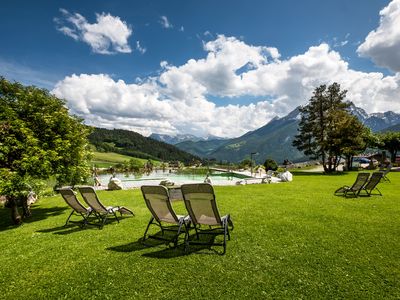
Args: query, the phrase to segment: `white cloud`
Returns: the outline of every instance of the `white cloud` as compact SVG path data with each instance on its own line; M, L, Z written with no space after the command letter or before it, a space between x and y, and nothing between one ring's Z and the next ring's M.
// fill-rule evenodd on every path
M204 50L208 53L204 58L188 60L185 64L178 66L171 65L164 61L160 63L162 73L156 78L146 78L135 83L126 83L121 80L116 81L107 75L72 75L59 82L53 91L57 96L68 100L68 105L72 111L86 119L91 124L107 127L115 127L135 130L145 134L152 132L163 133L192 133L198 135L205 135L209 134L227 137L235 137L262 126L277 115L283 116L298 106L307 102L315 88L321 84L340 83L343 88L348 89L348 99L369 112L393 110L400 112L400 104L397 99L400 94L400 73L386 77L380 73L368 73L352 70L338 52L334 51L326 44L311 47L304 53L281 61L278 49L271 47L249 45L233 37L220 36L214 40L204 44ZM260 101L247 105L219 105L210 101L215 97L235 98L240 97L253 97Z
M138 41L136 41L136 49L142 54L144 54L147 50L145 47L141 46L140 42Z
M81 15L77 13L72 14L64 9L60 9L60 11L63 15L63 19L55 18L55 22L57 23L57 30L72 38L77 41L83 41L89 45L94 53L104 54L123 53L131 53L132 51L128 43L128 39L132 33L132 30L129 25L118 17L103 13L101 14L96 14L96 23L91 24Z
M161 16L160 19L160 23L164 29L165 28L168 29L172 29L173 27L172 23L170 23L170 22L166 16Z
M358 47L357 52L362 56L369 57L378 65L389 69L395 72L400 72L400 0L393 0L391 3L380 11L380 23L378 28L370 32L363 43Z

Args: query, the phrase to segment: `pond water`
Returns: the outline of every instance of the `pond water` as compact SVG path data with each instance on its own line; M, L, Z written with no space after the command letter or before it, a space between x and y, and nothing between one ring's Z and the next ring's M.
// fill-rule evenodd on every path
M177 173L173 171L165 170L156 170L152 172L147 174L125 173L117 173L115 177L121 180L125 188L130 188L139 187L143 185L158 185L162 181L167 180L172 182L176 185L180 185L186 183L203 183L206 176L207 175L191 174L184 173L186 174ZM212 172L209 177L213 185L234 185L238 181L244 178L247 178L247 176L243 175L225 172ZM107 185L111 177L111 174L102 174L98 176L103 186Z

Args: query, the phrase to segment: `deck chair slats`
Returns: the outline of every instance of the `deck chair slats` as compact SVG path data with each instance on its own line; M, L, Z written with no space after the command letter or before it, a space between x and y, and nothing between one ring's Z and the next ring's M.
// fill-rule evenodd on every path
M360 192L369 179L369 173L358 173L357 177L355 181L352 186L344 186L340 188L335 191L335 195L342 195L346 197L350 195L354 196L352 197L357 197Z
M199 197L190 197L194 194L189 194L187 198L188 211L192 212L190 214L195 221L195 223L209 225L221 225L221 219L217 210L214 203L211 203L215 200L210 200L206 198L201 200Z
M188 238L186 241L186 248L188 248L190 244L210 245L216 245L223 246L223 255L226 251L226 240L230 239L229 226L233 229L233 224L229 214L224 216L221 219L216 202L213 187L207 183L203 183L199 184L185 184L181 186L184 201L195 230L197 239L193 240ZM223 235L224 238L222 244L214 241L210 242L204 242L200 240L200 234L215 235ZM202 225L207 225L206 229L202 229Z
M65 202L72 208L72 210L66 221L65 226L69 223L70 219L74 214L79 215L83 218L82 225L83 226L87 225L88 219L88 218L92 213L93 212L91 208L87 208L84 206L82 204L77 198L75 192L70 188L62 188L58 190L60 193Z
M104 206L98 197L93 187L87 186L82 186L77 188L82 196L85 202L89 205L96 215L101 221L100 228L102 228L107 220L109 215L113 215L118 223L119 220L116 214L117 210L121 215L124 213L134 215L132 211L125 207L121 206Z
M190 219L186 216L177 215L173 209L167 188L160 185L158 186L142 186L141 189L143 197L148 208L152 215L145 231L143 238L143 243L148 238L160 239L165 241L174 243L174 246L177 246L179 236L184 228L185 238L188 230L187 226L189 225ZM162 235L151 235L147 236L147 233L151 225L158 225L162 232ZM165 231L173 231L171 225L167 226L163 225L164 221L166 223L177 225L178 227L176 234L171 237L164 236Z
M381 195L382 195L380 191L377 187L377 186L383 177L383 176L382 172L374 172L371 176L368 182L363 187L360 192L360 196L361 194L361 192L365 192L367 196L370 196L374 190L377 190L380 196Z
M151 201L151 207L154 213L153 215L155 215L158 220L170 223L177 223L178 221L176 214L172 214L166 202L166 200L158 199L152 198L154 199L149 200L150 203Z

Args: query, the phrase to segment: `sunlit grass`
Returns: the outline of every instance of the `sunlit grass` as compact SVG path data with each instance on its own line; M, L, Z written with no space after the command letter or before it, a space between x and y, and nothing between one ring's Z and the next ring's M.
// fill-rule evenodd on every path
M95 152L94 151L93 156L91 163L92 164L100 168L106 168L114 166L115 164L127 162L133 159L137 161L139 165L144 165L147 161L147 159L137 158L116 153L112 152ZM153 164L157 165L159 161L153 161L152 159Z
M2 254L0 258L0 299L78 298L197 299L223 298L227 299L296 298L318 299L337 298L383 299L400 297L400 261L399 257L400 233L400 209L398 197L400 174L390 173L391 183L382 183L379 187L384 196L378 196L350 199L333 196L333 191L340 186L353 183L356 173L333 176L323 176L310 173L298 173L291 183L221 187L215 187L220 214L230 213L236 225L224 257L206 249L185 255L181 248L170 249L163 245L145 248L138 242L145 230L150 214L138 190L99 192L100 197L107 205L123 205L134 210L136 216L123 218L120 223L110 222L102 230L92 227L82 230L76 226L62 227L70 211L59 196L42 199L33 208L33 218L20 227L9 226L9 212L5 209L0 209L0 242ZM178 213L185 213L183 203L175 201L174 206Z

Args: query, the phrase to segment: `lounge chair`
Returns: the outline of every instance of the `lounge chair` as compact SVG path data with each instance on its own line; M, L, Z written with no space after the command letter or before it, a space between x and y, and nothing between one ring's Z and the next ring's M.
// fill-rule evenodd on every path
M142 241L145 242L147 233L152 224L157 225L161 230L161 235L149 235L147 238L162 240L169 242L173 242L175 248L178 242L179 236L182 232L182 228L184 229L185 239L188 232L188 228L190 225L190 218L187 216L177 215L173 209L169 195L168 189L164 186L160 185L147 185L140 187L146 204L152 215L145 231ZM165 234L166 231L175 232L177 233L171 237L167 237ZM162 223L174 224L171 226L166 226Z
M387 176L390 171L391 171L392 165L390 164L385 168L380 168L379 171L380 172L382 173L382 179L385 181L391 182L389 178Z
M344 186L338 189L333 193L336 195L342 195L346 197L350 194L351 194L355 197L357 197L361 190L367 182L369 177L369 173L358 173L356 180L352 186Z
M371 195L373 190L377 190L382 197L382 194L378 188L377 187L378 184L383 177L383 173L381 172L374 172L371 176L367 183L362 187L359 193L360 197L362 195L361 192L366 192L366 196L370 196Z
M83 227L88 223L88 219L91 214L92 214L93 210L89 207L87 208L81 204L81 203L77 198L75 192L70 188L62 188L58 190L65 201L72 209L71 213L68 217L64 226L67 226L70 220L73 214L80 215L83 219L84 220L79 222L82 226ZM74 222L76 221L72 221L70 222Z
M119 221L116 212L119 212L121 216L124 214L128 214L135 215L132 211L122 206L104 206L100 201L93 187L86 186L88 187L77 187L82 196L84 200L89 206L93 211L93 212L99 219L101 223L99 228L103 227L109 215L113 215L118 223Z
M181 186L183 196L185 205L189 213L190 218L196 233L196 239L192 240L188 237L186 240L185 247L186 251L190 244L210 245L209 246L215 245L223 246L223 255L226 251L226 242L228 238L230 241L230 230L233 230L234 226L229 214L222 217L220 217L216 202L213 188L210 184L204 183L198 184L185 184ZM207 242L200 241L200 234L213 235L223 235L223 242L219 243L214 240ZM207 228L201 227L206 226Z

